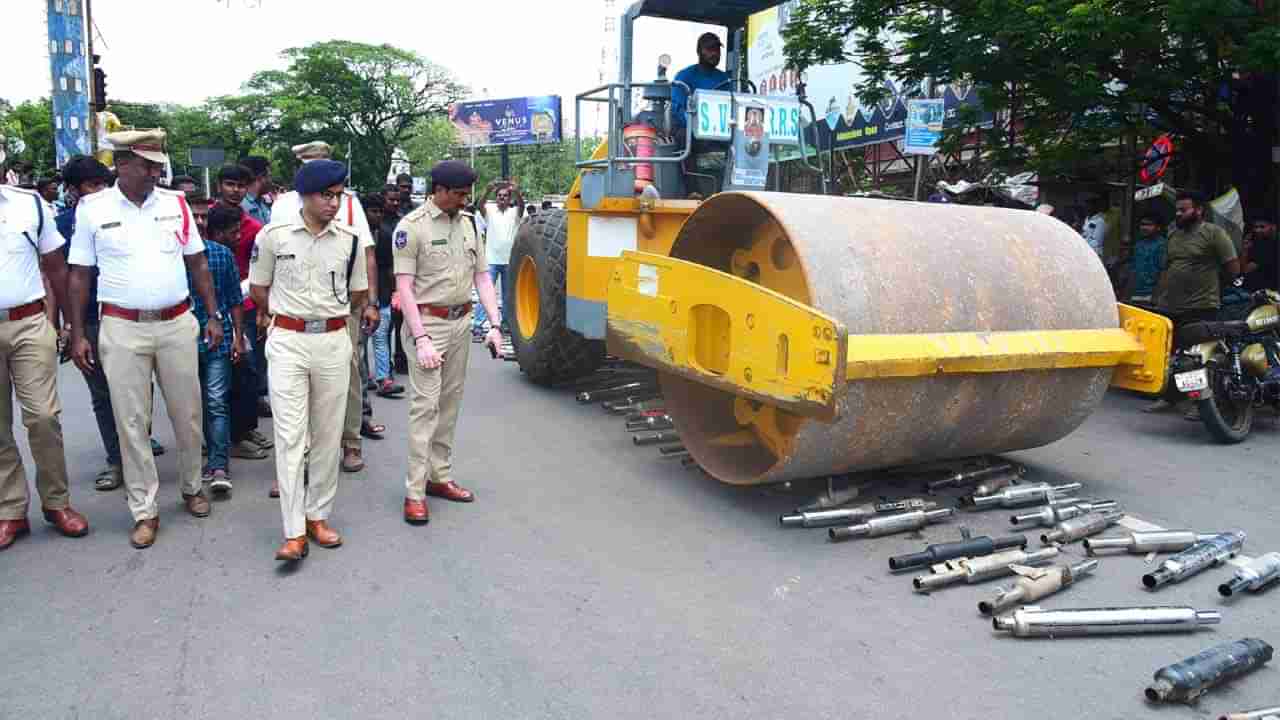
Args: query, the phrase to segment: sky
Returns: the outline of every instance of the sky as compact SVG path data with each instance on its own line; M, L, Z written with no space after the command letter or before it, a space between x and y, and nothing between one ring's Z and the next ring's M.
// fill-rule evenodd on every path
M392 45L414 51L447 68L474 91L471 99L560 94L565 115L572 116L574 95L598 85L604 18L604 0L417 0L92 0L96 48L106 73L109 98L138 102L197 104L209 97L239 93L241 85L256 71L284 67L278 56L282 50L334 39ZM3 23L9 70L0 77L0 97L15 103L47 95L49 84L44 0L3 0ZM669 53L677 69L696 61L694 46L699 33L718 28L646 18L637 23L636 79L653 79L659 54ZM618 14L629 3L615 2Z

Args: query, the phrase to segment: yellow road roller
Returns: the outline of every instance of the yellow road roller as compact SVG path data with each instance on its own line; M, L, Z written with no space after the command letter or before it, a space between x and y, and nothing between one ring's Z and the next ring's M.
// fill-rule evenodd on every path
M803 128L818 119L803 97L760 96L749 87L687 88L665 78L664 61L654 83L632 82L630 48L636 19L651 15L728 27L728 73L736 78L747 15L777 4L744 0L642 0L623 14L621 81L577 95L578 117L595 101L609 109L609 141L579 163L580 172L562 209L540 214L519 229L510 259L511 287L505 291L513 347L522 372L535 383L548 384L592 373L609 354L657 369L665 404L685 447L708 474L728 484L760 484L1019 450L1053 443L1078 427L1098 405L1109 385L1156 394L1165 386L1172 328L1167 318L1117 303L1105 270L1083 239L1059 221L1035 212L781 192L769 161L787 151L811 165ZM688 96L687 111L672 117L673 93ZM643 112L632 108L637 94L649 103Z

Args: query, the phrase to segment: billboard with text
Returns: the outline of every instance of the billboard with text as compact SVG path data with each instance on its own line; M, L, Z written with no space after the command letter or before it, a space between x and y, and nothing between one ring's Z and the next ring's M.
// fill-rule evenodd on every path
M536 96L518 98L461 102L450 107L450 120L456 129L459 144L470 147L541 144L560 142L562 135L561 97L557 96Z

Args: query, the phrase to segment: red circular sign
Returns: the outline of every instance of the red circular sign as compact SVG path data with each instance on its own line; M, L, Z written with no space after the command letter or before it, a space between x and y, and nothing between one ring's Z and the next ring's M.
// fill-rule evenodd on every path
M1166 133L1155 140L1144 156L1143 163L1140 173L1141 182L1148 183L1155 182L1163 176L1167 169L1174 151L1172 139Z

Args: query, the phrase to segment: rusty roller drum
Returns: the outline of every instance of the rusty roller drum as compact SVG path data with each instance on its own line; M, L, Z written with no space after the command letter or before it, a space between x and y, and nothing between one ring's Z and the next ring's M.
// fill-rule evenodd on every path
M690 216L675 242L670 255L753 280L843 322L850 335L1117 328L1118 310L1105 269L1084 240L1063 223L1038 213L989 208L771 193L727 193L711 197ZM1114 368L1082 368L851 381L837 401L838 418L833 424L788 413L664 372L660 379L668 411L687 450L710 475L729 484L758 484L1032 448L1054 442L1076 429L1101 402Z

